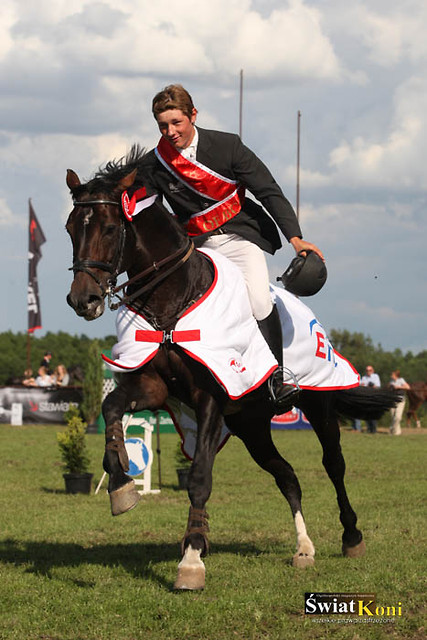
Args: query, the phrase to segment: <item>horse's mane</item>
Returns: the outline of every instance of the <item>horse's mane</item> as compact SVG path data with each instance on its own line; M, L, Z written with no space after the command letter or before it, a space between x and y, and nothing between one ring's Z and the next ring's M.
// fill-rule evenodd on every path
M91 180L84 185L85 190L90 193L95 192L100 190L110 192L114 189L120 180L136 168L139 169L137 179L138 182L143 182L142 172L140 166L141 161L146 154L146 149L138 144L134 144L126 155L118 159L109 160L105 165L101 165L96 172Z

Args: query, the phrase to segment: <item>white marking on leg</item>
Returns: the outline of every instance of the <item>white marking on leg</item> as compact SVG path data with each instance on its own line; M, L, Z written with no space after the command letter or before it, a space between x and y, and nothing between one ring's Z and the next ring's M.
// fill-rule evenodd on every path
M178 566L178 568L186 567L191 568L195 568L193 569L204 567L204 563L201 559L201 550L192 548L191 544L189 544L186 549L183 557L181 561Z
M294 520L297 536L297 554L304 555L311 557L314 557L315 553L315 548L307 533L305 522L303 516L299 510L295 515Z
M200 557L201 555L201 550L197 550L188 545L181 561L178 566L178 571L177 578L174 585L174 589L189 590L196 590L203 589L205 585L205 566Z

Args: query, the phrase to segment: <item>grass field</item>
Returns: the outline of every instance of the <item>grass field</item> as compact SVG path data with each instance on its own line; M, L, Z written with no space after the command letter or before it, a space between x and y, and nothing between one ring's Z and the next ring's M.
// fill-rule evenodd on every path
M374 436L343 431L342 437L347 466L347 488L367 545L367 555L355 561L341 557L341 527L333 489L322 468L320 445L312 432L274 431L275 443L300 476L308 531L316 547L316 567L296 571L290 564L295 544L294 528L288 507L269 476L257 468L236 438L232 438L217 458L214 475L214 490L208 505L211 527L211 552L206 561L208 583L204 592L171 592L179 558L179 542L185 527L188 509L187 493L178 490L173 458L177 435L161 435L163 488L160 494L145 497L134 511L112 519L106 492L88 496L65 494L55 434L61 427L0 425L1 468L0 603L0 639L7 640L252 640L389 638L395 640L425 638L425 509L424 494L426 430L415 430L396 439L380 433ZM374 592L379 606L401 606L402 614L392 623L356 623L316 622L320 617L303 616L305 592ZM94 483L101 477L102 435L89 435ZM152 485L156 486L157 468L154 464Z

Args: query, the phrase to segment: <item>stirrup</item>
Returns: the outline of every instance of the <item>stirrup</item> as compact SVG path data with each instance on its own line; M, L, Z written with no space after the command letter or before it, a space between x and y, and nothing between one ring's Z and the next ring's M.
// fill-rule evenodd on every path
M289 369L285 367L278 367L269 378L268 383L268 388L271 400L278 415L290 411L301 391L298 381L294 373ZM295 385L295 387L289 384L283 384L283 373L286 372L292 379Z

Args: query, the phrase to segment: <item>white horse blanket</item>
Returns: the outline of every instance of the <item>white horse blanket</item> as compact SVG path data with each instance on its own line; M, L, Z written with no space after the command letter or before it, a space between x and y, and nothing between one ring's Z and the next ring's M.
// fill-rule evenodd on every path
M214 282L204 296L190 307L177 322L174 330L168 335L154 329L145 317L126 305L119 308L116 321L117 341L112 350L112 359L103 356L107 366L115 372L134 371L150 361L156 354L161 343L168 340L177 344L193 358L207 366L232 400L238 399L261 385L277 366L277 362L264 340L252 315L243 277L239 269L225 257L211 250L202 250L213 263L215 272ZM311 310L299 299L285 290L271 285L271 295L278 309L282 325L284 361L286 368L293 372L302 389L335 389L359 386L359 376L350 363L334 350L325 331ZM295 379L285 371L284 383L295 384Z

